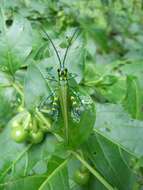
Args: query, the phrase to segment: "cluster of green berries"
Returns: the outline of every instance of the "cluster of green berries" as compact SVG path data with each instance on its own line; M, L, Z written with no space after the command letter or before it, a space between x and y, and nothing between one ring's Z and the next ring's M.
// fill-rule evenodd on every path
M22 111L22 112L18 114L14 117L10 123L11 129L11 135L12 139L18 143L29 142L35 144L41 143L44 138L46 132L48 132L48 128L47 130L46 127L37 120L37 118L32 118L30 114L26 111Z

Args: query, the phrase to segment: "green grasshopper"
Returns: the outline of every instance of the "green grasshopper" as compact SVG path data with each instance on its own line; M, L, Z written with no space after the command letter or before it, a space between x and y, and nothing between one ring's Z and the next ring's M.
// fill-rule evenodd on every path
M58 113L59 108L61 108L61 111L63 119L64 131L65 137L67 144L69 141L69 113L72 109L72 114L73 118L78 118L79 115L80 117L80 109L82 102L80 98L76 92L69 86L69 82L68 81L73 78L77 76L69 74L68 70L65 66L66 57L73 40L76 35L78 31L78 30L75 31L69 41L69 43L65 51L65 52L63 60L62 62L61 59L56 47L55 46L52 40L46 31L43 28L43 31L47 38L51 44L55 52L59 62L59 67L57 70L58 74L58 78L57 83L58 81L58 87L56 91L56 93L53 93L43 101L42 102L39 107L39 110L44 113L45 113L49 112L41 108L45 105L45 108L49 106L48 103L47 103L50 98L52 99L52 107L51 109L53 113ZM69 107L71 107L71 110L69 110ZM55 80L56 81L55 79L51 79L51 80ZM49 101L50 102L49 104L51 104L51 102ZM68 105L71 104L73 105Z

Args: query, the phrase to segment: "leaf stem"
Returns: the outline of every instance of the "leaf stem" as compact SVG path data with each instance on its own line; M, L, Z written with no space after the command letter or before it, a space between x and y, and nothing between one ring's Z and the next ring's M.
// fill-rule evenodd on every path
M0 84L1 89L2 88L6 88L11 87L13 86L10 84Z
M105 177L103 177L98 173L100 172L98 172L89 165L80 155L73 151L71 151L72 154L86 167L99 181L109 190L114 190L116 189L112 187L104 178Z
M12 85L20 95L21 97L22 103L21 104L24 108L24 96L23 92L20 88L18 84L14 83L12 83Z
M36 113L39 118L45 123L49 130L51 129L51 125L49 121L44 117L42 113L41 113L37 110L36 109Z
M13 83L12 85L21 96L23 99L24 96L22 91L16 83Z
M100 78L100 79L93 81L88 81L84 83L86 86L96 86L101 85L99 84L103 81L103 77Z

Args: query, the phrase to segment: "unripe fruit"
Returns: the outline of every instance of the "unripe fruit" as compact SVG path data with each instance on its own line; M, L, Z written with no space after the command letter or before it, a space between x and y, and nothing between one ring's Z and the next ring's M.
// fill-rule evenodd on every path
M74 176L74 180L77 184L82 185L86 185L88 182L90 177L90 173L87 171L82 172L79 168L77 171L76 169Z
M24 142L27 138L28 136L28 132L21 127L23 126L15 126L12 130L11 135L12 139L17 142L20 143Z
M31 132L30 136L31 138L31 142L35 144L36 144L40 143L43 139L44 137L44 133L41 131L37 131L39 132Z

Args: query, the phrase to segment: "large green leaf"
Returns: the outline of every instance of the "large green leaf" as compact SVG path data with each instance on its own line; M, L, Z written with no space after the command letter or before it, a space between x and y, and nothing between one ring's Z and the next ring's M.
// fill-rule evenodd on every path
M7 123L10 119L15 113L16 109L15 111L16 106L18 106L18 103L16 103L18 97L14 89L12 88L8 88L4 89L0 88L0 127L5 127Z
M57 189L65 190L69 190L68 174L67 167L67 160L60 160L56 158L57 159L53 158L52 157L51 162L49 162L48 168L49 174L45 181L44 181L38 189L41 190L50 190L51 188L57 190L55 189L59 190Z
M34 190L50 190L51 188L56 190L69 190L68 175L67 176L66 160L64 161L60 161L59 163L59 159L55 158L52 158L51 163L49 161L48 167L49 171L48 174L44 175L44 174L39 175L25 176L25 177L9 181L6 183L0 184L0 187L4 188L7 190L15 190L20 188L20 189L24 190L32 188Z
M84 143L89 136L92 132L93 128L96 118L96 109L95 105L92 101L88 96L83 97L82 101L84 102L84 101L86 102L84 106L83 107L84 110L82 112L80 116L79 121L74 121L69 115L69 136L70 146L73 147L77 147L81 144Z
M116 145L100 135L96 134L91 136L90 136L85 147L86 147L86 151L85 153L94 166L96 170L98 170L103 177L114 187L115 187L120 190L132 189L135 179L136 179L134 173L133 175L133 171L129 168L130 162L131 157L125 152ZM96 182L95 189L105 189L103 185L97 181Z
M0 127L5 126L11 117L15 112L16 111L15 109L19 104L18 100L21 100L18 98L20 98L16 91L15 90L12 86L11 81L11 77L5 73L1 72L0 73Z
M78 83L80 82L83 77L83 73L84 67L86 56L86 51L85 49L82 35L78 36L74 41L73 39L73 43L72 43L68 53L65 65L68 69L70 73L76 74L78 76L75 78ZM70 36L71 36L73 32L70 32Z
M142 94L139 92L141 92L140 87L138 83L138 82L137 78L130 76L128 76L127 79L127 90L125 99L123 100L123 104L126 109L131 115L133 118L137 119L141 119L142 117L141 111L142 109Z
M33 188L33 190L40 190L53 188L54 189L58 189L65 190L69 189L68 181L67 164L67 160L60 158L60 152L64 151L64 147L62 148L54 137L50 135L48 135L44 142L40 144L35 146L30 144L18 144L13 141L10 136L10 129L11 128L7 127L0 136L0 147L1 151L0 156L0 189L12 190L19 189L19 188L23 190ZM2 148L4 145L4 149Z
M133 120L124 110L120 105L110 104L102 104L104 105L99 104L97 107L97 118L94 129L95 133L97 133L105 137L120 147L124 148L124 149L132 154L137 157L141 157L143 154L143 148L142 150L143 142L143 135L142 137L143 129L143 124L141 121L137 120Z
M2 146L6 145L5 146L5 149L3 149L3 153L1 150L1 166L0 170L1 172L1 179L8 175L10 177L14 177L20 174L21 175L25 175L30 172L31 172L32 168L36 165L36 163L42 159L48 158L47 155L49 155L54 152L55 148L56 141L50 137L49 136L49 141L45 141L45 143L39 145L39 148L40 149L36 150L37 146L34 146L26 144L18 144L16 143L12 140L10 135L11 129L10 127L6 127L1 135L1 144L0 142L1 149L2 151ZM20 164L19 166L24 164L25 165L24 169L18 166L19 162ZM52 144L54 145L49 148L49 143ZM13 175L12 168L15 167L14 173ZM38 150L39 150L39 152L37 152ZM10 144L11 146L8 145ZM27 164L26 162L27 159Z
M25 94L25 103L27 108L31 110L32 110L36 107L40 105L40 103L42 100L42 98L45 98L49 96L51 92L50 91L50 87L48 86L48 82L46 81L46 77L43 72L39 66L33 63L29 65L25 80L24 92Z
M14 20L11 26L9 27L6 26L5 22L6 20L5 19L3 10L1 9L2 12L1 13L0 18L2 19L3 23L2 31L0 35L0 54L1 58L0 63L0 67L2 70L7 72L11 74L12 75L19 69L21 65L25 65L26 61L26 59L30 53L32 49L32 48L31 28L29 22L25 19L24 19L17 17Z
M113 65L115 64L113 61L113 64L96 64L90 61L87 61L85 67L85 74L83 83L85 86L92 87L92 90L104 97L107 101L114 103L122 102L123 98L124 99L126 92L126 77L120 74L113 70Z
M122 73L124 74L133 76L137 77L138 81L139 79L139 86L140 84L142 90L143 86L142 79L143 65L142 60L136 60L134 61L130 60L125 64L121 65L121 67L119 68Z

